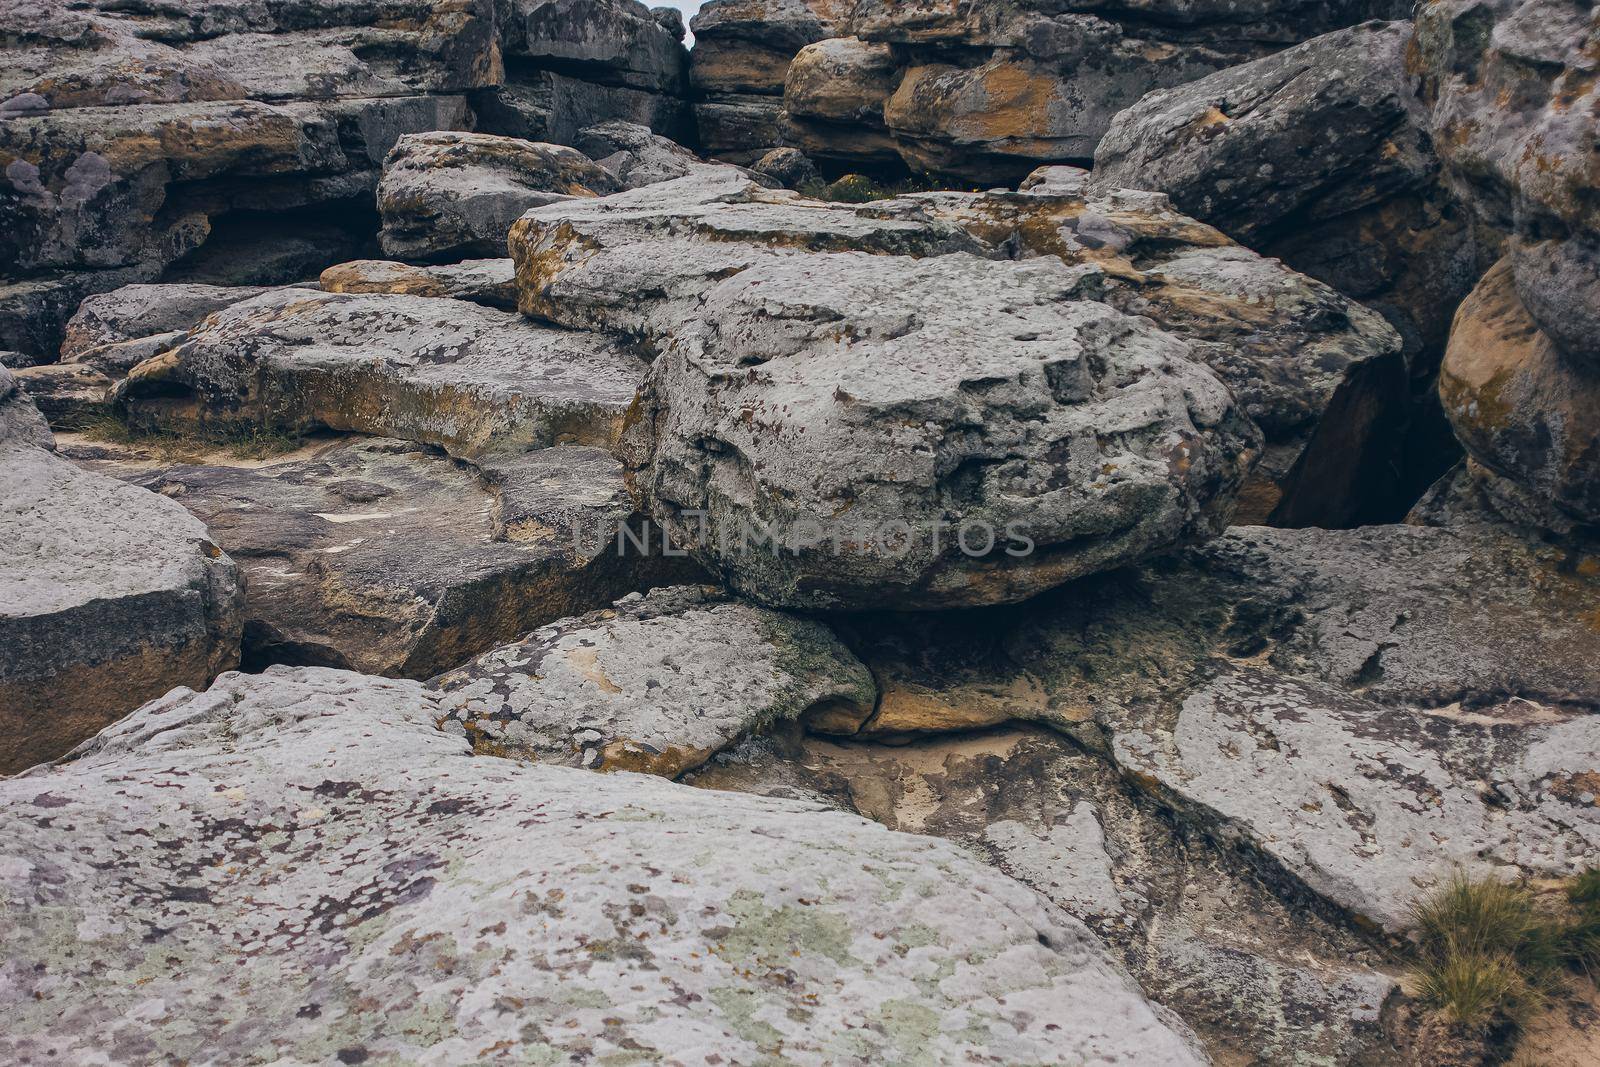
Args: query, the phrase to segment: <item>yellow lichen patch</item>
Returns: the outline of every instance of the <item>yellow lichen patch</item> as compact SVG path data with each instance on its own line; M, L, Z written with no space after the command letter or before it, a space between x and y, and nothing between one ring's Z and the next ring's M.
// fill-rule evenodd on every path
M714 750L695 749L669 745L658 751L630 740L620 739L608 743L602 750L598 769L608 772L631 772L655 775L667 778L674 778L704 763L714 754Z
M566 657L584 678L591 682L603 692L610 694L619 694L624 691L608 678L598 661L597 651L591 649L574 649L566 653Z

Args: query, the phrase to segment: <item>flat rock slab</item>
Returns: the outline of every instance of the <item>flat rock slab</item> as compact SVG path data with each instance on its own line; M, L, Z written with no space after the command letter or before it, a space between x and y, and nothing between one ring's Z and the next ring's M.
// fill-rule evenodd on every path
M36 425L0 442L0 542L6 546L5 566L0 569L0 773L13 773L62 753L147 700L180 685L202 686L238 662L244 595L238 569L209 536L203 524L178 505L152 493L82 469L37 445ZM15 422L4 409L17 401L0 396L0 430Z
M613 608L559 621L431 681L449 712L447 729L462 732L486 753L609 770L634 770L675 777L750 734L809 715L859 723L871 715L877 690L869 672L823 624L761 608L702 587L675 587L620 601Z
M1085 922L1117 953L1150 995L1185 1018L1219 1062L1245 1061L1358 1063L1381 1059L1390 1050L1384 1024L1386 1004L1399 985L1383 951L1301 901L1286 902L1241 858L1163 815L1153 802L1127 789L1111 766L1051 730L1010 727L895 746L774 737L755 739L717 757L686 779L701 787L832 802L903 832L925 833L957 842Z
M516 306L513 263L509 258L469 260L451 264L415 265L383 260L357 260L329 267L320 274L319 283L324 291L339 293L383 293L460 299L503 310L514 310Z
M326 428L400 438L440 446L458 457L569 444L608 446L614 444L645 369L639 360L605 338L532 326L520 317L458 300L394 294L278 290L231 306L214 314L174 349L137 367L122 386L121 401L132 423L161 426L264 427L292 431Z
M1591 711L1572 713L1521 700L1481 710L1386 708L1333 687L1243 669L1220 677L1184 700L1175 722L1131 723L1113 742L1114 758L1125 773L1145 781L1225 837L1233 837L1266 855L1327 900L1396 933L1413 925L1412 906L1459 870L1508 878L1575 876L1600 852L1600 716Z
M8 1021L0 1046L6 1059L261 1057L269 1059L461 1062L496 1054L519 1059L630 1056L864 1064L906 1058L1083 1064L1204 1062L1179 1023L1149 1004L1078 921L947 843L895 833L816 805L716 794L637 775L608 775L473 756L465 740L438 731L439 704L422 686L321 669L274 668L263 676L227 675L205 695L181 691L146 707L61 766L0 784L7 819L0 827L0 930L8 947L0 990ZM130 816L147 832L127 834Z
M486 472L455 462L424 446L395 440L361 438L314 443L281 460L249 465L222 453L194 463L169 463L138 449L62 443L68 454L94 469L158 492L187 508L240 565L248 579L244 650L247 664L281 662L340 667L389 676L425 678L550 621L593 608L687 570L686 562L619 553L613 532L631 521L632 511L618 462L602 449L562 447L533 452Z
M509 226L527 209L576 196L592 197L620 190L618 179L573 148L481 133L437 132L403 135L384 161L383 176L378 187L378 207L383 220L380 242L386 254L406 261L502 255Z
M1256 447L1256 434L1228 391L1182 339L1082 294L1095 291L1094 270L1044 258L1018 262L986 257L981 241L910 202L878 210L831 205L765 189L725 169L593 201L535 209L518 222L511 236L523 312L635 338L657 352L623 444L635 491L657 520L734 588L777 607L830 608L888 604L926 608L1004 602L1216 532ZM784 550L750 549L749 531L769 533Z
M158 335L167 336L189 330L213 312L267 291L265 287L247 287L175 283L171 284L133 284L86 298L68 322L60 354L62 362L85 363L98 367L106 358L103 349Z
M878 712L861 733L906 736L1029 719L1060 728L1110 758L1133 785L1149 791L1190 824L1274 861L1294 892L1310 891L1376 926L1395 931L1407 924L1406 909L1461 869L1475 876L1562 877L1578 872L1600 846L1600 704L1597 557L1487 532L1396 526L1345 532L1243 528L1173 559L1075 585L1015 609L944 618L871 616L835 624L883 687Z

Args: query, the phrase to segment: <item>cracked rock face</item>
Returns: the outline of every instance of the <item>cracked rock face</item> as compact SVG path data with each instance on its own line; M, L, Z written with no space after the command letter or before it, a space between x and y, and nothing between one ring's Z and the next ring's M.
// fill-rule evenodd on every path
M1141 188L1167 192L1179 209L1383 312L1402 334L1414 374L1426 380L1436 370L1456 307L1488 265L1468 209L1445 188L1428 130L1427 110L1417 101L1406 67L1410 22L1371 23L1331 33L1269 57L1147 96L1118 116L1095 152L1096 188Z
M1077 920L945 842L899 834L814 804L715 794L636 775L607 775L472 756L465 741L438 731L439 704L421 685L281 666L261 676L227 675L205 695L181 690L142 709L61 766L0 784L8 817L0 828L7 1020L0 1048L7 1057L154 1059L245 1055L308 1061L357 1058L460 1062L493 1050L516 1058L718 1054L743 1061L779 1054L802 1063L870 1063L917 1056L1054 1063L1203 1062L1182 1025L1149 1004ZM159 1016L136 1010L157 999ZM130 817L147 832L125 833Z
M823 624L746 604L707 588L675 587L620 601L613 608L554 623L432 681L448 714L447 731L464 733L480 752L606 770L630 770L675 777L747 736L802 717L825 720L836 728L854 729L872 713L877 688L867 670Z
M527 209L572 197L602 196L621 188L615 177L573 148L478 133L441 132L403 135L386 158L376 197L384 225L379 239L386 254L399 259L420 261L503 255L510 225Z
M144 701L180 685L202 686L238 662L243 590L237 568L217 547L202 524L177 505L154 494L81 469L53 453L50 435L32 404L17 389L8 372L0 368L0 536L7 547L6 565L0 575L0 774L10 774L60 754Z
M644 371L638 360L602 337L535 327L513 315L458 300L391 294L278 290L216 312L170 351L137 367L119 388L120 403L130 420L140 425L242 427L299 431L323 428L390 436L438 446L461 458L563 444L611 446Z
M91 468L166 496L188 509L240 566L248 580L244 649L247 665L282 662L338 667L389 676L425 678L554 619L590 609L687 569L655 558L618 555L612 532L632 519L619 462L601 449L565 446L536 451L478 468L457 464L419 445L378 437L309 444L295 455L257 465L218 455L188 464L143 457L138 450L74 444L64 449Z
M929 3L723 0L705 5L697 17L691 75L708 100L699 107L703 128L716 132L706 150L733 162L749 162L787 136L811 153L859 167L894 160L909 167L978 182L1014 182L1040 163L1089 159L1114 116L1152 90L1177 85L1368 18L1401 16L1409 5L1395 0L1271 0L1197 4L1184 0L1108 4L1097 0L1050 4L1004 0ZM753 120L740 125L717 121L717 111L749 110Z
M986 733L924 739L902 747L839 743L813 738L790 744L774 738L755 740L718 757L689 779L697 786L835 803L900 831L927 834L956 841L1089 925L1137 977L1148 993L1190 1023L1218 1061L1368 1063L1391 1055L1385 1036L1385 1009L1398 985L1382 951L1297 899L1285 902L1262 876L1200 834L1170 820L1150 801L1121 782L1113 768L1050 730L1010 727Z
M1600 843L1595 771L1600 766L1599 693L1592 665L1600 651L1595 558L1488 532L1395 526L1344 532L1244 528L1174 559L1083 583L1014 609L939 618L869 618L837 625L883 686L879 709L861 736L905 736L1029 719L1061 728L1110 760L1128 781L1209 834L1269 859L1292 891L1311 893L1380 928L1403 929L1408 907L1460 868L1474 875L1562 877L1578 871Z
M1495 227L1515 235L1526 248L1515 264L1516 285L1534 320L1568 356L1592 370L1600 364L1595 338L1595 294L1600 286L1600 213L1593 196L1600 160L1596 47L1600 42L1600 12L1589 5L1550 0L1438 0L1419 9L1415 39L1415 72L1421 76L1424 99L1431 105L1435 140L1447 171L1476 210Z
M1115 196L930 194L850 208L765 190L727 169L595 201L533 210L512 231L522 311L566 325L608 331L656 356L624 442L637 494L677 540L743 592L778 606L965 606L1013 600L1211 532L1253 459L1254 435L1236 404L1267 427L1272 446L1266 512L1298 475L1333 509L1349 500L1331 487L1355 480L1368 435L1358 419L1343 440L1314 442L1321 416L1374 374L1403 375L1396 337L1376 314L1236 246L1147 193ZM986 552L980 528L933 537L968 522L1027 533L1036 549L999 558L1011 544ZM770 530L790 552L747 551L749 529ZM889 537L889 523L905 523L913 536Z
M471 123L465 92L501 80L491 0L404 0L376 9L358 0L243 6L222 0L186 0L179 4L30 0L6 6L0 97L0 258L10 279L36 290L0 308L0 335L7 344L52 356L66 319L83 296L180 270L187 255L214 252L209 270L233 269L251 257L220 249L252 212L275 211L272 247L286 246L303 225L313 261L329 241L349 259L353 232L365 219L384 154L406 132L463 128ZM303 257L292 262L261 262L255 282L290 282L314 273Z

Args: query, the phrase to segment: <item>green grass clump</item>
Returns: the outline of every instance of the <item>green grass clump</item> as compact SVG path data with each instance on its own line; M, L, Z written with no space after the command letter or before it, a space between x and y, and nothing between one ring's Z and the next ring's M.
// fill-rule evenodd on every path
M1466 1030L1484 1031L1503 1026L1520 1027L1562 986L1569 969L1600 970L1600 871L1590 870L1570 882L1565 895L1568 908L1544 905L1533 889L1492 879L1473 880L1459 875L1414 909L1417 955L1414 989L1419 1002Z
M196 462L207 455L220 452L237 459L262 460L293 452L304 445L304 435L253 426L242 426L225 430L211 428L144 430L135 429L118 419L107 417L88 422L76 431L91 440L151 450L162 462Z

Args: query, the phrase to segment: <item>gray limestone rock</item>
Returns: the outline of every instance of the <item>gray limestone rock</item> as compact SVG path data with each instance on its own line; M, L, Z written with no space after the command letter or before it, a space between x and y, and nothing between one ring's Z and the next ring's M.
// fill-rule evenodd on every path
M1111 766L1046 729L1013 727L893 746L841 743L815 738L754 740L716 758L687 779L697 786L835 803L900 831L929 834L958 842L1086 923L1117 953L1150 995L1190 1023L1217 1061L1377 1063L1389 1060L1388 1009L1398 994L1397 976L1382 950L1301 900L1284 901L1251 866L1198 833L1167 818L1151 800L1128 789Z
M103 364L122 365L124 370L131 366L123 356L102 354L101 349L131 341L187 331L213 312L266 291L263 287L240 287L199 284L134 284L84 299L67 324L59 356L63 362L86 363L103 369Z
M614 120L587 127L580 131L574 143L577 148L615 176L625 188L631 189L686 176L702 165L698 157L671 139L653 133L648 127L619 120Z
M448 713L447 730L463 731L481 752L607 770L633 770L675 777L750 734L801 718L826 716L831 723L858 725L872 713L876 689L868 670L820 623L761 608L701 587L674 587L619 601L613 608L553 623L431 681Z
M386 158L377 203L384 222L380 240L386 254L404 260L429 260L502 255L509 226L527 209L575 196L597 196L616 191L620 186L612 175L572 148L484 134L443 132L404 135Z
M515 1058L717 1055L737 1062L775 1056L806 1064L932 1059L1107 1065L1146 1059L1183 1066L1204 1060L1181 1024L1150 1004L1078 921L948 843L899 833L815 805L710 793L635 774L604 775L472 755L465 740L438 731L438 698L420 686L327 670L278 668L259 676L227 675L205 695L178 690L82 748L73 761L0 784L0 803L16 816L0 824L0 932L8 948L0 988L7 1015L0 1056L154 1060L169 1057L463 1061L490 1049ZM145 833L126 833L129 812L138 812Z
M250 592L245 612L244 653L246 665L279 662L338 667L389 676L425 678L548 622L609 603L628 592L692 572L685 562L618 552L617 529L634 522L619 463L602 449L562 446L500 460L482 469L452 461L422 446L378 437L310 442L293 454L253 464L222 452L177 462L138 446L113 448L62 438L62 451L85 466L169 497L193 514L244 572Z
M1344 532L1239 528L1205 546L1131 572L1100 576L1015 608L944 617L871 617L834 624L881 683L878 711L859 734L892 738L1031 719L1071 733L1187 823L1266 861L1266 875L1293 893L1313 893L1363 920L1392 931L1406 926L1408 907L1460 869L1476 876L1561 877L1579 870L1600 842L1594 783L1600 771L1600 688L1592 666L1600 650L1594 616L1600 560L1492 530L1391 526Z
M237 568L208 535L203 525L178 505L146 491L82 469L49 451L49 435L12 382L0 371L0 542L7 546L6 564L0 574L0 774L9 774L62 753L143 702L180 685L202 686L238 662L243 588Z
M459 300L381 293L333 293L279 289L217 312L172 350L140 365L118 386L119 406L137 427L263 428L297 432L325 428L389 436L440 446L459 458L562 444L613 445L645 369L639 361L608 340L590 335L532 326L520 317Z

